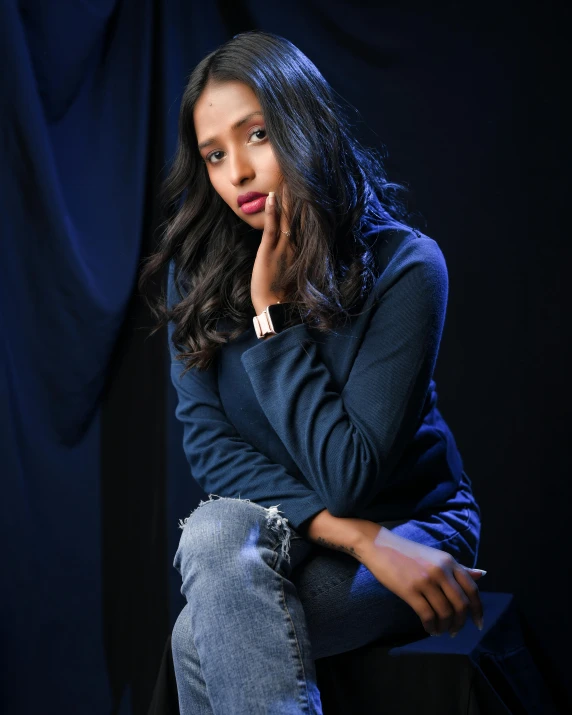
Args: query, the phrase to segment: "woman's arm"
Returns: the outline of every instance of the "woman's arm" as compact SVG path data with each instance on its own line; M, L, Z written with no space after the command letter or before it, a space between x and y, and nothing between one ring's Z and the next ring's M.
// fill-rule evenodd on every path
M227 497L249 499L266 508L276 505L294 528L324 508L324 502L316 493L287 471L283 465L274 462L243 439L227 416L218 391L218 381L215 365L206 370L191 369L182 375L183 365L176 355L171 339L174 326L170 322L168 329L171 358L171 378L178 396L176 415L183 425L183 447L190 469L191 475L205 492ZM172 268L169 273L168 300L171 305L178 299L173 282Z
M466 568L445 552L408 540L373 522L361 519L335 517L324 509L302 526L301 533L308 539L328 548L339 550L352 556L365 566L379 582L410 605L420 618L425 629L431 634L439 634L448 631L454 636L459 631L470 614L478 628L482 629L483 612L476 581L484 572L479 569Z
M319 347L306 324L290 327L268 340L263 340L243 353L241 359L260 405L270 423L302 473L330 513L340 517L351 517L367 506L388 481L406 446L415 435L435 365L444 322L448 285L445 261L437 244L432 239L410 235L398 247L375 286L368 303L372 307L369 315L358 319L364 330L363 339L345 385L340 389L320 355Z
M361 519L335 517L325 508L306 522L297 530L307 539L328 548L344 552L361 561L363 554L363 538L365 531L364 524L374 524Z

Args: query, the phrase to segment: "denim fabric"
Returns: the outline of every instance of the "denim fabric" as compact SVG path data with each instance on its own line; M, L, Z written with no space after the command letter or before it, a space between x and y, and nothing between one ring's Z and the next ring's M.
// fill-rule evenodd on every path
M171 639L181 715L277 715L318 714L322 712L313 660L354 649L374 641L424 633L418 615L403 601L381 585L363 565L349 555L314 544L297 534L274 508L267 509L247 500L216 498L202 503L185 522L174 564L182 578L182 592L188 601L176 622ZM379 522L405 538L450 552L462 565L475 566L480 532L480 513L470 490L470 482L465 474L460 489L442 511L402 522Z

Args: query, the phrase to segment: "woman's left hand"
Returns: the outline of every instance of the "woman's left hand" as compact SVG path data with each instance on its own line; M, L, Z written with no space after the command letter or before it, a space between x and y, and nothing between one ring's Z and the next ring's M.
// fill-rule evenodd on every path
M432 634L440 634L448 630L453 636L461 629L467 616L471 616L478 628L483 626L483 609L476 581L486 573L479 569L468 568L460 564L448 553L404 538L377 524L363 520L361 524L361 538L356 543L355 549L357 557L382 584L410 605L418 615L427 631Z
M276 196L268 196L265 205L265 223L263 233L254 264L251 281L251 299L257 315L269 305L284 300L284 293L277 288L279 279L292 262L293 251L287 231L289 231L286 187L283 185L281 197L282 209L279 217L276 205Z

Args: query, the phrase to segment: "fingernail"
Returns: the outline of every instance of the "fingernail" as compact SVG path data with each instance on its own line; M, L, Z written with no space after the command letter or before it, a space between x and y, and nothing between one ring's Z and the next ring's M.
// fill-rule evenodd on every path
M450 634L451 638L455 638L457 636L458 632L458 631L454 632L451 632Z
M487 573L487 571L482 569L475 569L473 570L478 571L483 575L481 576L485 576Z
M274 198L275 194L275 192L271 191L270 193L269 191L268 197L270 198Z
M484 626L483 619L482 617L476 619L476 625L479 630L482 631Z

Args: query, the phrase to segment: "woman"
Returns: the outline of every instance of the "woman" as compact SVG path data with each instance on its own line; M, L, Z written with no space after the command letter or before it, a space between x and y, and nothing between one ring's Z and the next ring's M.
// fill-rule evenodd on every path
M447 272L441 251L433 240L409 228L377 158L354 141L331 89L316 67L290 42L267 32L241 33L202 60L191 75L182 101L178 152L164 190L171 213L160 248L146 266L142 280L169 264L168 292L157 307L160 325L169 324L173 382L179 395L177 415L184 425L184 447L192 475L209 496L182 524L183 531L175 560L187 601L173 629L173 652L181 713L321 713L314 660L378 640L427 633L455 635L469 616L482 629L482 607L475 581L485 572L475 569L480 527L479 511L453 437L438 410L433 371L443 327L447 295Z

